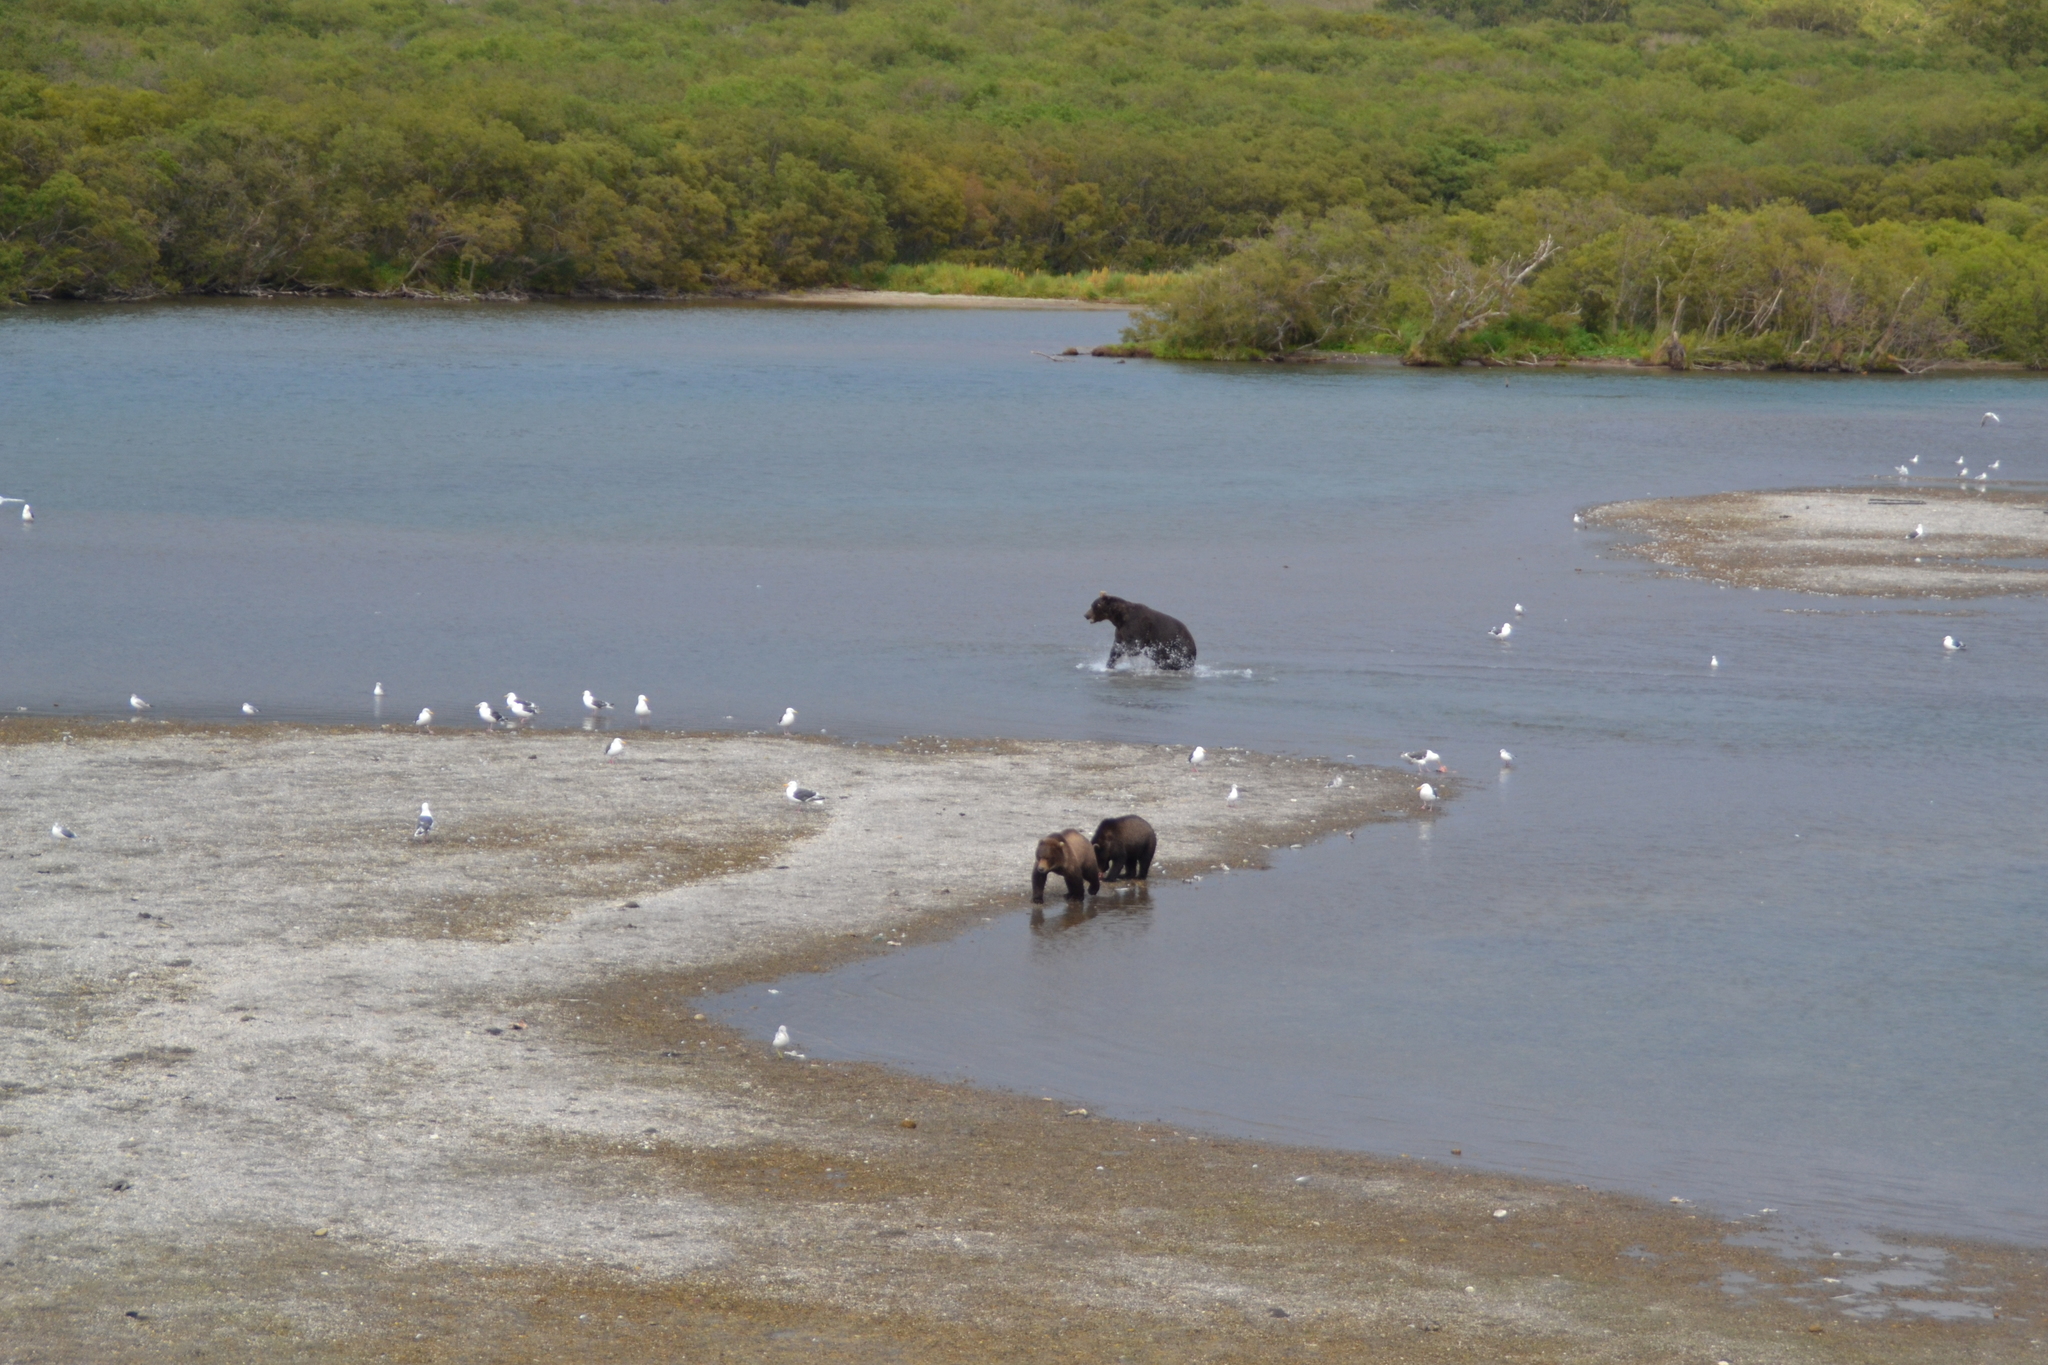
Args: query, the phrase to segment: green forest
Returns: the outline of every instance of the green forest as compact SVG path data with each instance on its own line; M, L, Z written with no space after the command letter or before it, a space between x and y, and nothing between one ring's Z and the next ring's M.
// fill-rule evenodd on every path
M641 296L972 279L978 289L1125 295L1153 303L1131 340L1161 355L1281 355L1318 348L1386 350L1419 362L1625 353L1670 361L1871 369L1973 357L2048 362L2048 0L863 0L12 0L0 10L0 299L129 298L176 292L347 291L375 294Z

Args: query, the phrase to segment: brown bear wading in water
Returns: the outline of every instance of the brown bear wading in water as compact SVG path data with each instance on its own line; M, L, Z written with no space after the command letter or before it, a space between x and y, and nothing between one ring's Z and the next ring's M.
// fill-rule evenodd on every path
M1103 593L1094 601L1084 618L1090 622L1110 621L1115 626L1115 637L1107 664L1112 671L1125 656L1145 655L1161 670L1179 670L1193 667L1196 656L1196 644L1188 628L1179 620L1145 606Z
M1102 820L1093 837L1092 844L1104 882L1123 879L1148 880L1150 867L1156 850L1156 834L1149 822L1136 814Z
M1032 879L1032 903L1043 903L1045 882L1050 874L1058 874L1065 879L1068 899L1082 899L1085 891L1099 894L1101 879L1093 846L1077 829L1068 829L1041 839L1038 843Z

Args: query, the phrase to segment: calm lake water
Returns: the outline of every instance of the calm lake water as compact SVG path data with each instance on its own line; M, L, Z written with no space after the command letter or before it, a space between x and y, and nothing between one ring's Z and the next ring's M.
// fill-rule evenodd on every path
M872 1059L1219 1131L1466 1161L1841 1227L1888 1227L2048 1243L2048 896L2043 896L2048 603L1905 604L1748 592L1664 579L1571 526L1573 508L1618 497L1866 479L1919 452L1924 468L1997 459L2020 481L2048 477L2048 387L2024 378L1865 380L1606 374L1049 362L1031 353L1114 339L1119 313L243 303L17 311L0 319L0 493L35 503L34 527L0 515L0 706L114 715L137 690L164 716L366 721L380 680L391 720L426 706L470 724L475 701L515 689L570 725L586 685L617 701L648 692L665 727L761 729L794 704L805 728L874 741L927 733L1143 740L1389 761L1427 743L1473 781L1447 814L1279 855L1274 871L1159 883L1146 901L1034 930L1020 909L956 940L718 1002L762 1036L786 1022L814 1055ZM1108 632L1081 615L1104 588L1187 619L1209 673L1195 679L1104 676ZM1485 636L1519 602L1528 609L1508 645ZM48 817L8 811L26 841Z

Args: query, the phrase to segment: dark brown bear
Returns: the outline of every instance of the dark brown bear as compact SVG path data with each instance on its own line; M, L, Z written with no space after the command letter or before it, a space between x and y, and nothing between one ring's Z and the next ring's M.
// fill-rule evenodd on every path
M1093 847L1077 829L1068 829L1041 839L1038 843L1032 881L1032 903L1043 903L1045 883L1049 874L1060 874L1065 879L1068 899L1083 899L1084 891L1100 893L1101 878Z
M1109 621L1115 625L1115 636L1107 666L1113 670L1125 656L1144 655L1162 670L1179 670L1192 667L1196 657L1196 644L1186 626L1178 620L1145 606L1103 593L1094 602L1084 618L1091 622Z
M1124 879L1147 880L1156 848L1156 834L1149 822L1136 814L1102 820L1093 836L1092 845L1104 882Z

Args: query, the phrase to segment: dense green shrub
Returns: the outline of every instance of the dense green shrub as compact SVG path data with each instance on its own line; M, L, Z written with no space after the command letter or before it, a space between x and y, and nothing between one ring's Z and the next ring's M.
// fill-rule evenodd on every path
M2048 0L1952 0L1937 14L1900 0L1389 0L1384 8L1245 0L867 0L797 5L748 0L15 0L0 8L0 298L109 297L170 290L660 293L749 290L870 278L892 266L986 267L1037 280L1196 269L1236 247L1228 272L1191 281L1175 305L1225 349L1282 350L1336 337L1433 356L1536 339L1457 307L1458 290L1499 287L1484 272L1553 237L1551 257L1511 291L1543 294L1536 318L1579 317L1562 335L1662 334L1677 288L1686 326L1731 336L1768 280L1716 289L1674 284L1679 259L1710 261L1800 210L1858 261L1877 249L1853 235L1882 222L1990 226L2013 247L1957 246L1942 313L1966 344L2035 357L2043 348L2030 276L2007 269L2048 200Z

